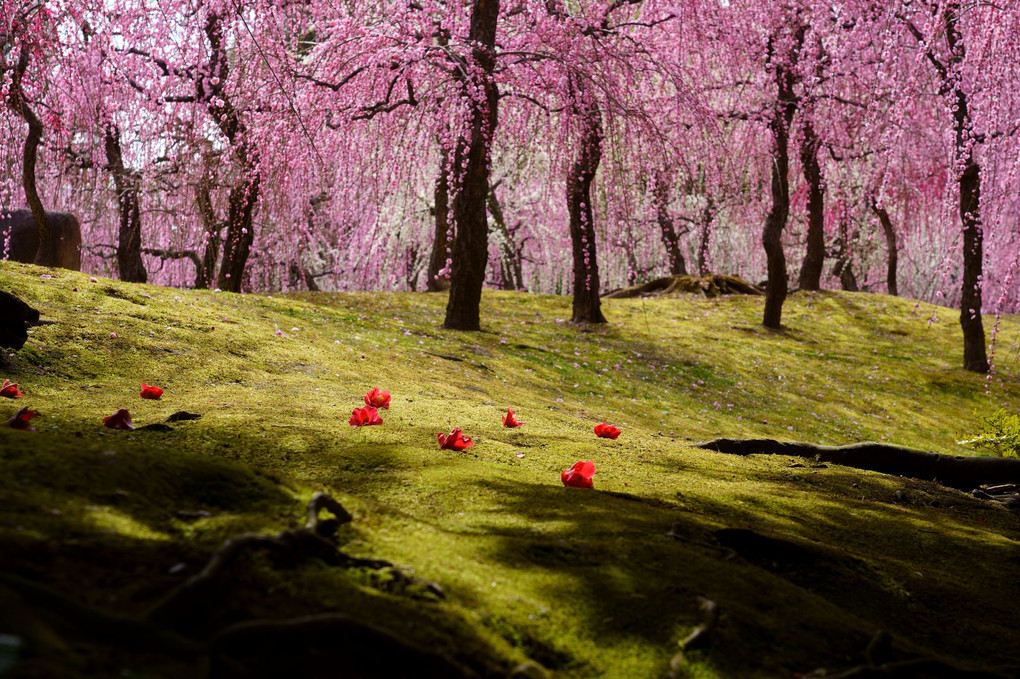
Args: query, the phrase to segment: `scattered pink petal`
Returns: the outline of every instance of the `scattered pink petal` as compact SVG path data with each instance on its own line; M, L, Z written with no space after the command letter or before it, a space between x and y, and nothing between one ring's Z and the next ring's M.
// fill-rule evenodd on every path
M517 453L514 455L518 458L523 458L525 457L525 453L521 452Z
M117 337L116 333L112 333L111 331L110 336L111 339L116 339Z

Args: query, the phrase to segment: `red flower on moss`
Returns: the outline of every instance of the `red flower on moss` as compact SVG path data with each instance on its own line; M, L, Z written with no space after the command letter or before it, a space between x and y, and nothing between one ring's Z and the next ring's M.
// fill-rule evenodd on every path
M389 409L391 397L389 392L385 391L381 391L378 387L375 387L366 394L364 398L366 405L371 406L377 409Z
M163 389L155 386L148 385L143 382L142 385L142 389L140 393L141 398L146 399L159 400L163 393Z
M133 430L135 427L132 422L130 414L127 409L121 408L112 415L102 419L105 426L109 428L121 430Z
M453 428L449 434L437 433L437 440L441 449L461 451L472 446L473 442L472 438L463 436L461 428Z
M24 394L18 390L18 383L11 383L9 379L4 379L2 386L0 386L0 396L11 398L18 398Z
M524 424L524 422L518 421L515 416L515 412L508 408L507 414L502 416L502 421L504 426L509 428L513 428L518 427Z
M565 486L584 488L593 488L592 477L596 471L594 463L590 461L580 461L576 463L570 468L561 472L561 480Z
M352 411L352 415L349 421L350 426L364 426L379 425L384 422L379 416L376 408L371 406L366 406L361 408L357 408Z
M25 407L22 407L16 414L7 421L7 425L13 428L32 432L36 432L35 428L30 426L29 421L39 414Z
M597 436L604 438L617 439L621 432L619 428L603 422L594 427L594 431Z

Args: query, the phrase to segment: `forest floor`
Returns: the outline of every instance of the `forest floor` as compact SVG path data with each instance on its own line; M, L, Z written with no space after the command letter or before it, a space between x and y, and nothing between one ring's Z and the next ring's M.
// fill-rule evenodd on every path
M1020 667L1016 604L1020 599L1020 512L930 483L782 456L733 456L692 448L689 443L719 437L764 437L835 444L874 440L951 454L977 454L955 442L980 431L982 414L1020 406L1017 317L1002 319L993 378L964 372L957 312L882 295L838 292L796 293L786 303L782 333L760 327L761 297L679 297L604 301L608 326L571 326L569 298L485 291L482 333L442 330L446 295L401 293L239 295L138 285L0 261L0 289L14 292L43 315L24 348L6 357L0 376L19 384L24 397L0 403L4 421L23 405L38 412L35 434L0 426L0 576L0 621L0 677L195 677L218 666L200 652L120 639L89 619L97 612L142 618L165 594L197 573L223 540L244 532L274 534L303 524L305 504L316 490L328 491L354 515L338 532L344 553L392 562L397 568L335 567L315 558L281 566L256 550L237 559L175 632L199 642L236 621L344 612L455 661L477 676L504 676L529 659L556 677L665 677L682 640L704 621L699 596L718 604L719 619L708 646L687 652L679 677L795 677L823 667L831 674L865 663L863 652L878 629L892 635L888 660L927 658L1014 677ZM328 647L302 656L291 647L280 661L269 644L233 659L221 676L272 675L273 662L295 670L282 676L330 676ZM349 427L350 413L376 385L393 394L381 426ZM101 420L126 407L139 428L185 410L202 416L158 430L114 431ZM594 490L564 487L559 473L581 459L595 461ZM475 440L463 453L439 449L435 435L455 427ZM623 429L617 440L596 438L592 427L604 420ZM160 401L139 398L142 381L166 389ZM509 406L525 424L512 430L500 422ZM520 676L544 676L534 665Z

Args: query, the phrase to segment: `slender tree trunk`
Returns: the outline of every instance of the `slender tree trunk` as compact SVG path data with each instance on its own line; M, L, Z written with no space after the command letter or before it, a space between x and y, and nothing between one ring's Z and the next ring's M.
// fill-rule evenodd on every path
M706 204L702 214L702 222L700 232L697 262L699 275L705 276L710 274L708 256L711 232L711 225L715 215L715 205L713 200L710 196L706 196Z
M224 136L229 140L239 167L238 175L230 192L228 202L227 232L223 246L222 260L217 279L217 287L225 291L240 292L243 276L254 238L254 213L260 197L261 183L258 154L248 138L247 131L239 113L223 89L229 75L226 46L223 42L221 17L214 12L208 15L204 31L210 45L210 59L195 81L199 101L205 102L210 115Z
M584 101L577 113L580 120L580 147L578 155L568 172L567 183L567 196L573 259L573 322L603 323L608 322L602 313L599 292L600 285L591 200L591 186L601 160L603 134L600 110L593 101ZM579 87L578 97L585 98L584 90Z
M217 261L219 257L221 227L212 204L211 191L212 178L209 174L210 170L208 166L195 189L195 197L197 210L205 232L205 239L201 261L197 267L195 289L207 289L213 283Z
M871 201L871 208L878 218L883 230L888 252L887 279L887 291L889 295L898 296L897 270L898 264L898 250L896 233L887 210L878 206L873 198Z
M507 227L503 210L494 186L490 186L488 197L488 210L493 222L497 236L497 245L499 253L501 280L501 287L505 290L524 290L520 252L516 246L513 235Z
M777 330L781 327L782 307L788 292L787 269L781 238L789 217L789 128L796 110L796 105L793 94L794 78L790 65L781 62L773 66L777 92L777 100L770 124L773 146L771 177L771 190L772 206L766 219L762 235L762 243L766 253L768 274L763 319L763 326Z
M433 211L435 231L427 272L426 291L431 292L437 292L446 289L448 286L446 278L441 278L440 273L447 265L447 261L451 251L449 215L449 174L451 170L449 159L449 151L444 149L441 155L440 170L434 189L434 206Z
M450 289L444 328L460 330L480 330L480 303L488 254L487 196L489 185L491 147L498 120L498 92L493 76L495 65L495 42L499 11L499 0L473 0L468 39L473 46L471 68L464 84L469 107L469 139L462 140L465 149L463 174L453 201L453 216L456 227L453 249Z
M959 181L960 193L960 211L963 228L963 272L960 321L964 337L964 369L985 374L989 370L981 312L982 306L981 278L983 263L983 235L979 212L980 196L980 167L968 152L967 166Z
M30 45L27 41L22 43L18 62L11 71L11 78L7 98L7 105L10 110L21 117L29 127L23 149L22 181L25 198L36 223L39 243L35 258L35 263L44 266L57 266L58 262L53 246L52 237L45 218L45 210L38 192L36 180L36 166L38 150L43 134L43 125L27 101L22 85L23 77L29 64L30 52Z
M821 170L818 155L820 144L811 122L807 120L803 127L803 141L800 151L800 157L804 177L808 187L808 212L807 247L799 278L799 289L804 290L819 291L824 263L824 195Z
M656 171L653 192L657 220L660 231L662 242L668 258L670 274L676 276L688 274L685 260L682 253L679 242L679 237L672 218L668 210L669 195L670 189L665 173Z
M147 273L141 255L141 227L139 185L138 177L125 167L120 139L120 129L112 122L108 122L105 132L105 153L108 167L113 179L117 194L119 217L119 235L116 255L120 277L122 281L145 283L147 279Z

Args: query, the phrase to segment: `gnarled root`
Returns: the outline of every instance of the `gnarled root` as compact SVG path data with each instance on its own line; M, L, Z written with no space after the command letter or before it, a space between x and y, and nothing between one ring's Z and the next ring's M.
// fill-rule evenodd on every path
M771 439L736 439L718 438L710 441L693 444L697 448L738 455L762 454L777 454L795 456L893 475L897 475L938 482L946 486L967 491L986 484L1020 484L1020 459L953 456L887 444L868 442L839 446L829 446L800 442L784 442Z
M325 493L316 493L308 504L306 524L274 535L245 534L229 538L214 552L202 570L166 595L141 619L107 613L74 600L42 584L0 571L0 586L13 591L25 602L49 611L90 636L130 648L161 653L178 658L200 660L212 677L273 676L302 676L303 663L313 664L311 658L326 654L356 676L373 677L414 677L472 677L473 673L435 653L421 649L388 630L345 614L329 613L282 620L252 620L231 625L202 640L189 636L204 618L202 612L217 601L216 593L226 569L244 552L258 549L269 553L276 564L293 565L313 557L341 567L393 568L388 561L350 557L337 550L335 541L337 528L353 518L341 504ZM241 659L268 662L254 673ZM285 675L275 674L275 663L283 662ZM333 516L321 519L323 509Z
M681 650L671 658L667 679L676 679L682 675L683 668L687 661L685 652L706 648L710 645L713 635L718 623L719 613L718 605L713 601L700 595L698 599L702 615L702 624L698 626L684 639L679 642Z

